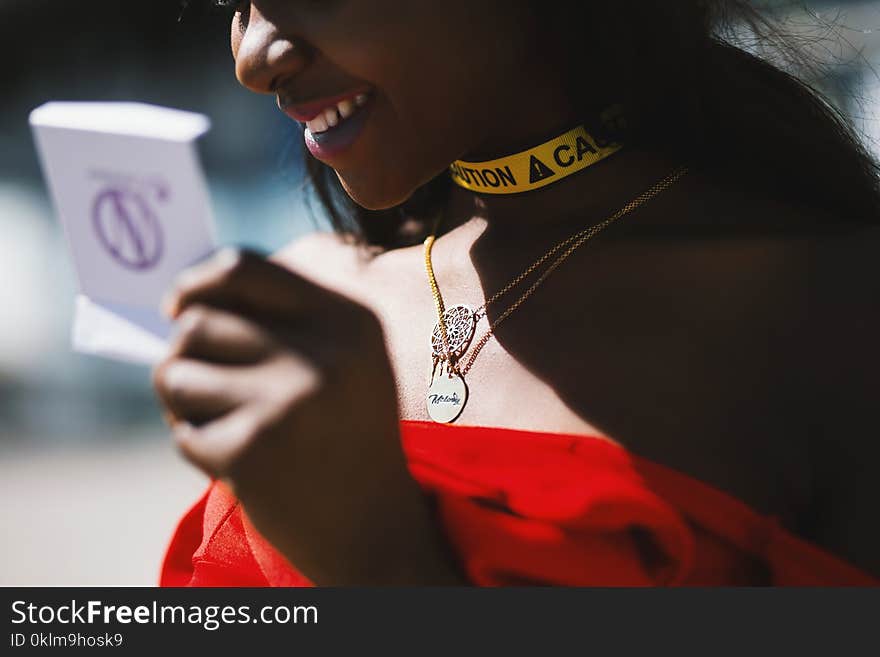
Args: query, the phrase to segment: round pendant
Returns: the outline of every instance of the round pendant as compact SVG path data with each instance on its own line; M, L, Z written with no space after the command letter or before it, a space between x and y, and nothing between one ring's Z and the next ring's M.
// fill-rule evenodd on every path
M427 412L433 421L441 423L449 423L454 421L461 413L466 403L468 394L467 387L462 377L454 373L450 375L441 370L432 382L427 392L426 401Z
M445 310L443 317L446 330L449 354L453 356L460 356L468 347L475 331L474 313L469 307L462 305L456 305ZM433 355L441 358L445 358L441 329L437 322L431 336L431 343Z

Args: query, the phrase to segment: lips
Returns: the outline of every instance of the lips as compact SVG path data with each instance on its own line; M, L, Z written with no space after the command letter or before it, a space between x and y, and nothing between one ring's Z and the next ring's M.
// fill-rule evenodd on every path
M278 92L278 105L283 112L295 120L306 123L314 119L328 108L335 107L344 101L352 102L360 95L368 96L373 91L369 88L359 88L333 96L307 101L297 101L290 96L281 91Z
M312 134L317 134L325 132L337 126L348 119L353 115L361 108L367 104L369 97L365 94L358 94L353 99L347 98L327 107L319 113L312 119L306 122L306 126Z
M279 90L278 97L279 107L289 116L305 125L304 136L305 144L315 157L326 161L339 155L348 149L360 134L373 106L373 90L369 88L358 88L340 94L306 102L296 102Z

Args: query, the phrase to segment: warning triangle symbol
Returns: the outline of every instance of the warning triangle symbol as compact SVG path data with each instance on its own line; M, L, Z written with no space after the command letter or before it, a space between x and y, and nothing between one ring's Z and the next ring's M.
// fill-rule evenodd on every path
M532 154L530 162L530 183L535 183L552 176L556 174L554 171Z

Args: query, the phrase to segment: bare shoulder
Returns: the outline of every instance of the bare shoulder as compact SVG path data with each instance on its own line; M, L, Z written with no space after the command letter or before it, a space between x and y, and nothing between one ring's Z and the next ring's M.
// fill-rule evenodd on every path
M273 255L272 259L281 264L306 272L320 272L334 269L343 264L354 264L357 248L353 242L344 236L332 231L314 231L303 235L287 244Z
M367 250L347 237L331 231L315 231L297 238L274 254L272 260L319 284L337 291L355 294L358 281L362 279L372 260Z
M770 438L779 441L789 462L805 462L807 490L798 533L826 550L876 576L880 576L880 528L874 519L880 499L880 479L877 475L880 452L876 415L880 407L880 339L880 222L848 223L842 218L747 195L729 187L707 185L689 197L694 200L690 210L710 215L711 226L699 225L691 248L681 260L683 269L701 272L700 284L714 291L702 306L724 318L734 311L732 345L743 340L762 360L760 372L772 382L766 392L785 405L778 410L785 422Z
M809 318L798 313L806 312L813 321L819 315L827 317L831 309L840 306L843 311L867 313L871 305L876 309L880 280L880 216L869 222L851 223L840 217L747 192L735 184L722 182L706 177L695 177L694 185L685 191L686 210L681 215L686 223L672 227L673 240L682 237L685 244L689 240L697 247L689 252L699 257L711 257L714 266L701 269L701 275L733 275L739 288L756 297L774 295L776 304L782 303L792 319L800 322ZM863 301L858 308L853 305L856 295ZM813 325L800 328L810 331Z

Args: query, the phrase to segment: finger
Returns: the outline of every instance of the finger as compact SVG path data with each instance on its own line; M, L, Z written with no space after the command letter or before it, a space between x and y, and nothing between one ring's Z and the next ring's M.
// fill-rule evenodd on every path
M217 363L232 364L257 363L279 346L269 331L237 314L203 305L197 304L189 306L179 315L177 330L169 351L171 357L210 361Z
M197 424L212 420L233 410L247 401L242 380L243 374L240 369L206 363L201 361L174 358L166 361L157 368L154 374L154 385L163 403L171 415L172 420L185 421Z
M198 428L185 423L178 423L173 429L173 436L178 447L188 460L212 477L221 477L229 475L242 454L255 440L256 431L255 416L250 410L241 409Z
M187 307L194 304L203 304L270 317L294 313L325 306L333 294L290 270L250 252L231 249L224 249L211 259L184 272L179 278L163 304L166 313L175 318Z

